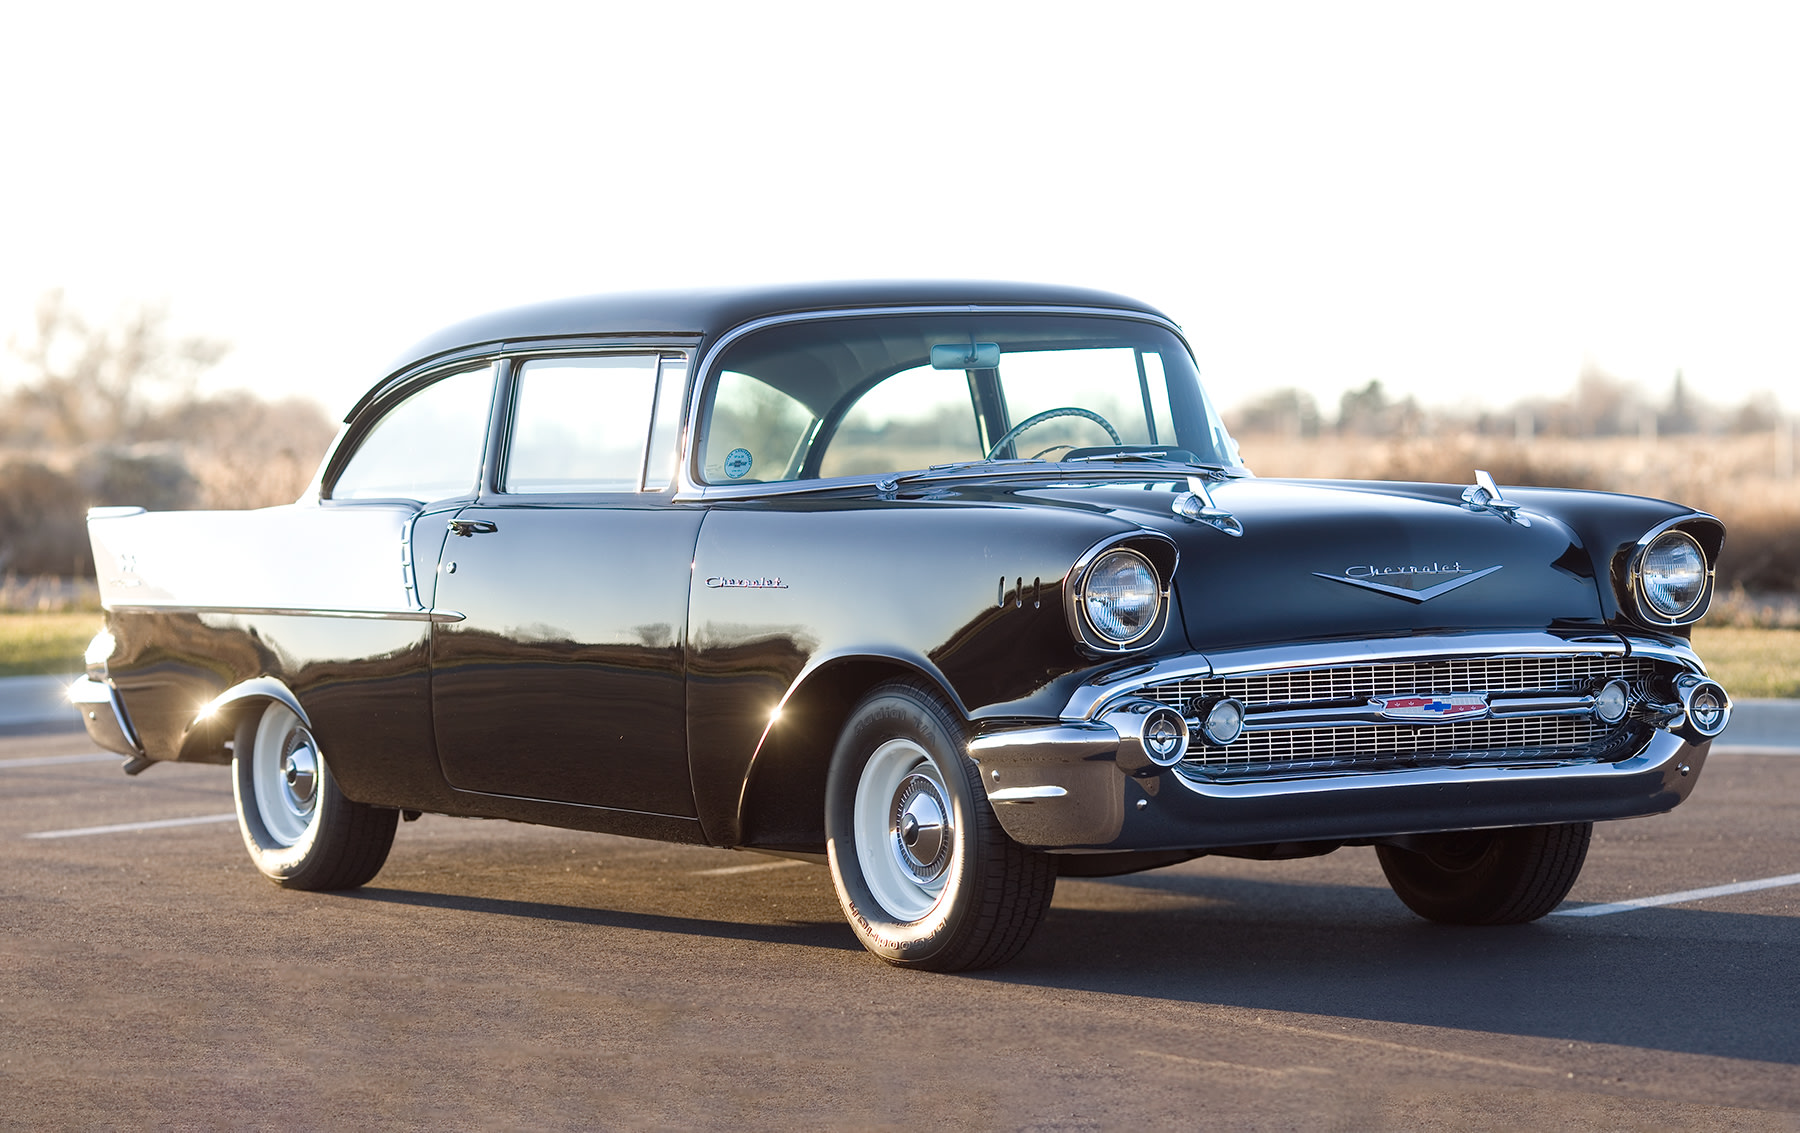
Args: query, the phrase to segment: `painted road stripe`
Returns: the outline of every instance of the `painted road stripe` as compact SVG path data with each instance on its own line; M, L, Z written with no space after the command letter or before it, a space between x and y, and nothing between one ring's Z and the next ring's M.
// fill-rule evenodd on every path
M124 757L112 753L96 752L84 754L0 760L0 770L107 761L120 762Z
M25 837L36 839L48 839L107 834L235 821L236 813L219 814L185 818L169 819L32 833Z
M1773 888L1800 885L1800 873L1783 876L1691 890L1618 902L1555 910L1551 916L1582 917L1598 916L1644 908L1676 904Z
M764 871L804 865L809 863L791 859L696 871L696 876L722 876Z

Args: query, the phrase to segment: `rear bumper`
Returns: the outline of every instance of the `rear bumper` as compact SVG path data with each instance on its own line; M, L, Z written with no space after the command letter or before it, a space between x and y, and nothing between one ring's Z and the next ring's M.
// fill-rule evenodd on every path
M89 737L103 749L142 759L143 754L134 728L116 689L108 682L83 677L72 685L69 691L69 699L80 712Z
M1346 841L1426 832L1620 819L1666 812L1685 799L1697 780L1710 747L1658 729L1641 752L1620 762L1422 768L1223 783L1202 781L1147 762L1105 722L1067 722L978 736L969 746L1001 824L1014 840L1036 848L1098 850L1205 849L1287 842Z

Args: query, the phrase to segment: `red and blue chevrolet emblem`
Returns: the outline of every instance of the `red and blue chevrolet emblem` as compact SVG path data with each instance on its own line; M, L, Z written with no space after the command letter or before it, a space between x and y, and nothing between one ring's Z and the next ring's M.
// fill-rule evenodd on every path
M1387 719L1431 722L1478 718L1487 714L1489 708L1486 693L1461 693L1455 694L1394 696L1374 698L1371 703Z

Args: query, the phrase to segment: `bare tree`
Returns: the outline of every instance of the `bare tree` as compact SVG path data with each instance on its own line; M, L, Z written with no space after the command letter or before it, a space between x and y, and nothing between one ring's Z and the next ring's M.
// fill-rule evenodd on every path
M167 331L168 311L161 305L141 305L127 310L110 326L95 326L71 309L60 289L45 293L37 306L33 337L22 343L15 339L9 345L28 370L25 382L11 395L12 409L5 427L13 442L77 445L131 441L158 403L192 400L199 376L218 362L230 348L224 341L197 336L175 337Z

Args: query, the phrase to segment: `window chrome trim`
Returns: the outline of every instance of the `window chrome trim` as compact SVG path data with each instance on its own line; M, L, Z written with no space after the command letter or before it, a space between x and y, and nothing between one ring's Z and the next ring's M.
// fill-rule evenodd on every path
M876 317L945 314L972 314L1062 315L1132 319L1168 330L1185 349L1198 370L1193 348L1177 324L1163 316L1135 308L1128 308L990 303L938 304L819 309L765 316L734 326L708 345L696 368L690 371L687 410L675 484L677 501L722 500L781 494L782 484L745 486L711 485L702 482L692 468L694 440L698 434L701 391L723 351L743 336L774 326L800 322ZM845 477L830 481L815 480L784 482L805 485L800 491L814 491L828 483L834 486L871 486L890 473Z
M432 366L387 383L378 393L364 398L345 422L332 444L308 495L322 503L365 503L379 498L350 497L341 499L333 495L342 476L373 429L404 401L431 386L460 374L474 372L485 366L488 371L488 427L481 433L482 451L478 454L474 482L463 492L443 499L459 498L463 495L473 496L481 490L485 471L490 461L492 416L497 402L502 358L498 352L490 352L454 357L441 366ZM404 502L420 505L434 502L403 497Z
M662 385L674 359L691 364L692 351L682 347L647 345L634 341L611 344L570 345L539 349L523 343L515 350L509 348L497 361L504 363L491 405L494 415L484 460L479 503L485 506L551 506L591 499L615 502L624 499L667 496L676 480L660 488L645 488L646 474L656 436L656 414L661 405ZM635 488L608 490L590 489L564 492L506 491L504 482L512 454L520 386L529 363L544 358L569 359L638 356L655 361L651 393L651 410L640 446ZM685 389L677 412L676 459L680 461L685 435L680 424L685 421L689 392Z

